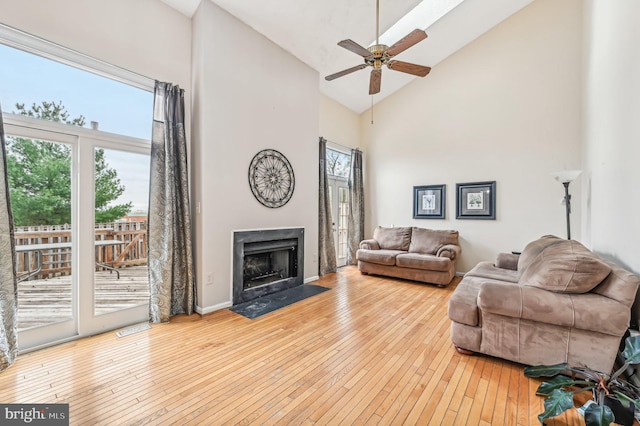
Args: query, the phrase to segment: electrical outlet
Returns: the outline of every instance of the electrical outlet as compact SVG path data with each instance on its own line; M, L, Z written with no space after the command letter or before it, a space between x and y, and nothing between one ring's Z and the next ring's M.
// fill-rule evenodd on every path
M208 272L206 276L206 285L209 286L213 285L213 274L212 272Z

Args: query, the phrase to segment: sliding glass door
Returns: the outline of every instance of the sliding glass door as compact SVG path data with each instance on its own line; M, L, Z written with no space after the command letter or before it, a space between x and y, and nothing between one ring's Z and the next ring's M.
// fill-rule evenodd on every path
M76 166L73 161L78 139L74 136L5 124L7 152L9 185L15 229L16 253L16 267L18 279L18 301L17 321L20 347L32 347L74 336L77 332L77 265L74 247L77 224L77 211L72 208L77 199L77 193L74 189L77 185Z
M21 351L79 336L89 335L148 319L148 285L146 261L146 215L148 195L149 142L141 140L9 114L5 118L10 193L14 218L18 280L18 344Z
M94 172L95 190L95 236L96 266L94 274L94 314L98 316L139 307L148 308L149 290L147 260L147 221L149 190L149 155L100 147L95 149L95 168ZM114 175L119 177L116 183L113 179Z

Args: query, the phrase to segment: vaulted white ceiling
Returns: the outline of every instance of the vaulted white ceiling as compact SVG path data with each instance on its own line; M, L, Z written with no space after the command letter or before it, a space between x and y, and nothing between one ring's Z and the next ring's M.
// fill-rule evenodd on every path
M322 93L360 114L371 106L371 98L368 94L370 69L366 68L330 82L323 80L326 75L364 63L361 57L338 46L337 41L351 39L366 48L376 40L376 0L203 0L213 2L305 63L319 72L319 86ZM415 28L425 29L428 38L398 55L395 59L432 67L432 74L438 72L438 63L534 0L380 0L380 32L383 33L404 17L405 23L399 25L379 40L383 44L391 45ZM383 71L381 92L373 97L374 103L383 99L418 77L390 70L385 67ZM161 0L190 18L202 0Z

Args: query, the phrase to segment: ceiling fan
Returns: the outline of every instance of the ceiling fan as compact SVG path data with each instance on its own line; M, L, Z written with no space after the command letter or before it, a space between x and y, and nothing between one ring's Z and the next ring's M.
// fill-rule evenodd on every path
M379 0L376 0L376 44L366 48L349 39L340 41L338 45L363 57L365 63L338 72L325 77L325 80L330 81L335 79L365 68L369 66L373 67L370 78L369 91L369 95L379 94L381 85L381 68L385 64L389 69L415 75L420 77L424 77L430 72L431 68L424 66L401 61L393 60L391 58L406 50L419 42L427 38L426 32L419 29L415 29L390 47L379 43Z

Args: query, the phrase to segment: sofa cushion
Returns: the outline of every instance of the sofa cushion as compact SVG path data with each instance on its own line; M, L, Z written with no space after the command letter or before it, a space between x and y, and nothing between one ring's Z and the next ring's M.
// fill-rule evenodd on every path
M534 262L539 254L545 249L550 246L566 240L564 240L556 236L550 235L546 235L527 244L519 257L517 268L520 274L524 273L530 264Z
M545 248L528 267L521 276L520 283L547 290L562 293L582 293L589 292L605 279L612 269L603 261L576 240L563 240Z
M497 267L490 262L479 262L475 267L465 274L465 277L472 277L486 278L513 283L517 283L519 279L517 271Z
M396 258L396 266L401 267L434 271L447 271L451 264L451 259L444 257L438 257L429 254L411 253L407 253L405 254L398 254Z
M381 249L408 251L411 240L411 227L402 227L386 228L379 226L374 231L373 238L378 241L378 243Z
M407 252L396 250L384 250L386 249L374 250L358 249L356 253L356 260L372 263L383 265L394 266L396 263L396 256L402 253L406 253Z
M518 254L510 253L499 253L496 258L495 267L506 270L517 271L519 256Z
M412 253L417 253L436 254L439 248L445 245L458 245L458 231L450 230L435 230L415 227L412 229L411 242L408 251Z

